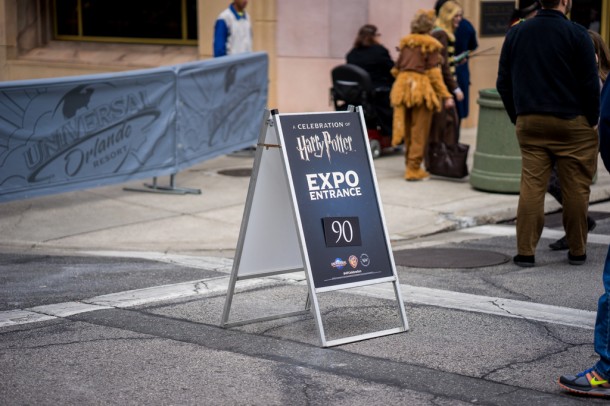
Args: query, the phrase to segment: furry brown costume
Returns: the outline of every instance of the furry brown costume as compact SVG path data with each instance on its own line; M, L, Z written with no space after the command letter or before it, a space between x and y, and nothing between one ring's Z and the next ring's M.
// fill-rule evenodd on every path
M391 90L390 99L394 112L392 145L398 145L404 140L406 148L406 168L405 179L410 180L420 180L430 176L421 166L433 112L441 109L441 99L453 97L444 84L440 68L442 44L427 33L432 27L434 11L419 11L412 24L412 30L417 30L419 26L428 28L423 32L413 32L402 39L399 46L400 54L393 71L396 76L396 80ZM423 19L425 24L419 24Z

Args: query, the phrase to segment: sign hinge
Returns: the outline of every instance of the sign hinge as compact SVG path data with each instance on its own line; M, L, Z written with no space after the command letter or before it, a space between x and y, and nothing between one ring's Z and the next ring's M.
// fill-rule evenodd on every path
M262 143L258 143L257 146L265 147L266 149L273 148L281 148L281 145L279 144L272 144Z

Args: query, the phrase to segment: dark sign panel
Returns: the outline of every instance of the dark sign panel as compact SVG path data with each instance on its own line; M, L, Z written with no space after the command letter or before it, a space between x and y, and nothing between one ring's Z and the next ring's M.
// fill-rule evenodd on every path
M325 236L326 246L331 247L361 246L361 237L358 217L328 217L323 219L323 224Z
M515 1L483 1L481 4L481 21L479 34L483 37L500 36L504 36L508 30L512 14L515 8Z
M291 174L315 287L319 288L389 277L394 275L369 158L366 147L366 134L362 127L359 113L320 113L296 115L280 115L279 120Z

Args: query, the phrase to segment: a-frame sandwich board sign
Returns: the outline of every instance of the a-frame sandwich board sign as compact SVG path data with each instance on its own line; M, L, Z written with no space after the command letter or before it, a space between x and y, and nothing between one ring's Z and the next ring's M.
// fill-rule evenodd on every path
M248 193L221 323L224 328L312 312L318 329L322 346L327 347L403 332L409 329L384 217L362 110L351 106L347 111L293 114L280 114L276 111L266 111L258 141ZM331 340L326 339L317 294L343 289L367 286L380 283L393 283L400 322L400 327ZM299 271L305 272L309 293L305 310L229 323L230 309L237 281Z

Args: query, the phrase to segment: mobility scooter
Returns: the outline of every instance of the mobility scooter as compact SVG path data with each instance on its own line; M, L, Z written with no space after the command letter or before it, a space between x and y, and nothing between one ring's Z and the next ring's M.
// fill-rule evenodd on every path
M358 66L351 64L344 64L334 67L331 72L332 86L330 90L330 96L336 111L346 111L349 105L362 106L372 155L374 159L382 155L383 152L391 147L391 128L384 128L376 108L382 98L389 98L389 89L375 89L367 71Z

